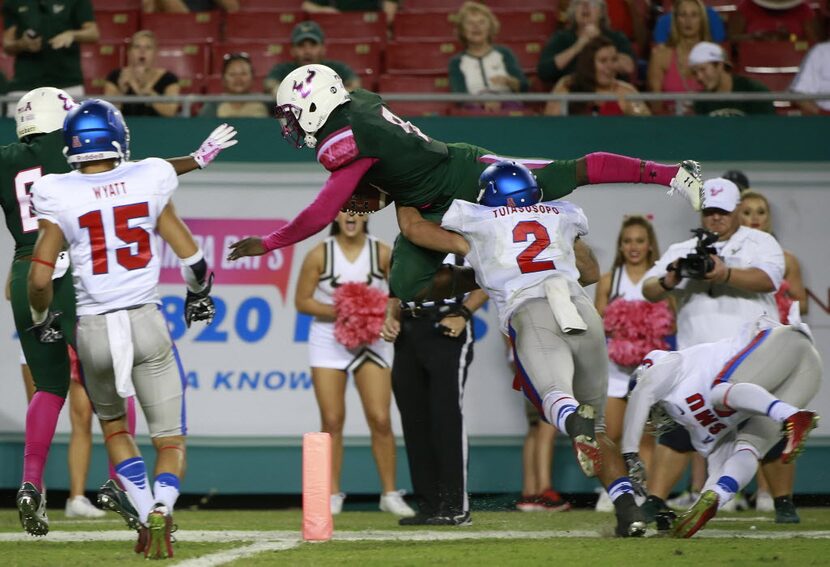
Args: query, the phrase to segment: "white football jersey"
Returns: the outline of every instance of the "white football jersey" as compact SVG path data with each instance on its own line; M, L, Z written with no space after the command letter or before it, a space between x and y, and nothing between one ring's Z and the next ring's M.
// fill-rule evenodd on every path
M156 232L157 219L178 186L178 181L174 168L163 159L149 158L141 161L124 163L110 171L94 174L83 174L78 171L65 174L53 174L42 177L33 185L33 205L38 217L59 225L69 245L78 315L93 315L149 303L161 303L157 289L160 267L160 238Z
M526 207L490 207L455 199L442 219L442 227L462 234L470 244L471 251L466 257L475 272L478 284L497 305L502 331L506 333L512 312L525 300L545 297L543 282L555 273L563 274L574 283L580 279L573 247L576 237L585 235L588 231L587 218L579 206L565 201L549 201Z
M711 343L704 343L675 352L653 351L646 356L642 366L636 371L642 373L629 399L622 443L622 452L637 452L644 424L650 408L654 403L659 403L672 419L686 429L690 434L692 445L702 456L707 456L745 420L753 415L749 413L729 410L715 410L711 400L711 388L717 383L728 380L735 368L748 353L764 340L770 331L770 326L781 326L771 320L763 331L757 323L744 325L737 336Z

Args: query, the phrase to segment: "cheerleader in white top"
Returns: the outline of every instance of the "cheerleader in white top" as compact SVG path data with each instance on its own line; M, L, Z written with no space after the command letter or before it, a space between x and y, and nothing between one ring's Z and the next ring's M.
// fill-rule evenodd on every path
M646 272L660 256L657 240L653 226L646 218L636 215L625 217L617 241L617 251L611 271L602 275L596 289L595 306L604 319L604 324L608 339L609 364L608 396L605 410L607 434L616 444L620 442L630 378L633 371L647 353L656 348L669 348L663 339L673 330L673 315L666 301L650 305L642 295L642 285ZM639 451L648 465L654 445L653 437L645 435ZM596 509L602 511L613 511L609 501L601 496Z
M391 253L389 246L368 234L366 217L340 213L332 226L331 235L312 249L304 259L296 290L295 305L298 312L314 316L309 335L309 352L313 385L321 416L322 431L330 433L332 440L332 513L340 513L345 495L339 490L343 451L342 431L345 418L345 392L348 373L353 374L371 434L372 448L383 490L380 502L380 509L401 516L415 515L395 488L396 450L390 417L392 345L380 339L388 288L387 280ZM366 332L376 320L380 322L370 339ZM372 306L376 307L377 316L366 315L367 310L373 312ZM355 309L355 300L361 305Z

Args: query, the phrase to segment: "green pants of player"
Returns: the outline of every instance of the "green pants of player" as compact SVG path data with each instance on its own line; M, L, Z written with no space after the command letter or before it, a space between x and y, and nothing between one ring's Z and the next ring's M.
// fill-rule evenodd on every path
M27 282L30 264L28 259L20 259L13 262L11 272L11 301L15 325L27 363L32 373L36 390L48 392L65 398L70 384L70 364L66 344L74 344L74 332L76 320L75 298L71 272L53 281L54 294L51 309L63 313L58 319L66 340L48 344L40 343L27 329L33 325L29 307Z
M444 178L448 180L447 187L451 188L444 197L421 211L423 217L438 223L455 198L475 203L480 190L478 182L481 174L489 164L478 160L483 156L495 154L481 147L465 144L448 144L449 156L445 167ZM446 253L426 249L415 245L401 235L395 241L393 252L393 261L390 277L390 288L394 296L404 301L414 300L431 287L434 275L443 263ZM533 170L543 193L543 200L547 201L559 199L569 194L578 186L575 160L552 161L545 167Z

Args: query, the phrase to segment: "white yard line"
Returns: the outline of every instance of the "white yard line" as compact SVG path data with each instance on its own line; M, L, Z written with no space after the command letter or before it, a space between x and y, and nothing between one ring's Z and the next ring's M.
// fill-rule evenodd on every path
M249 557L267 551L283 551L297 547L300 543L299 539L292 541L286 541L258 542L246 546L209 554L201 557L186 560L176 563L181 567L214 567Z
M453 541L471 539L542 539L569 538L608 538L608 533L594 530L524 531L476 531L458 527L457 531L443 530L393 531L342 531L334 533L333 541ZM209 542L302 543L301 535L296 531L193 530L179 530L174 534L179 542ZM44 543L119 541L134 541L135 533L125 529L114 531L55 531L42 538L35 538L21 532L10 532L0 533L0 542L38 541ZM822 530L762 531L756 532L748 530L705 530L698 533L695 538L740 538L754 539L758 538L781 539L801 538L816 539L830 539L830 531Z

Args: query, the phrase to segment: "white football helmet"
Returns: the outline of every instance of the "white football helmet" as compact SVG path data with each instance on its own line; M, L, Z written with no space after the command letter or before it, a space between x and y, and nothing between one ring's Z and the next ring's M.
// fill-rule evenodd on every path
M349 101L350 97L339 75L332 69L324 65L310 64L298 68L286 76L280 84L276 96L277 107L276 114L282 125L283 137L300 148L304 144L312 149L317 143L315 134L324 124L335 108Z
M67 112L76 105L70 95L63 90L51 87L41 87L33 90L24 95L17 103L15 116L16 120L16 131L19 140L27 136L40 133L48 133L62 129Z

